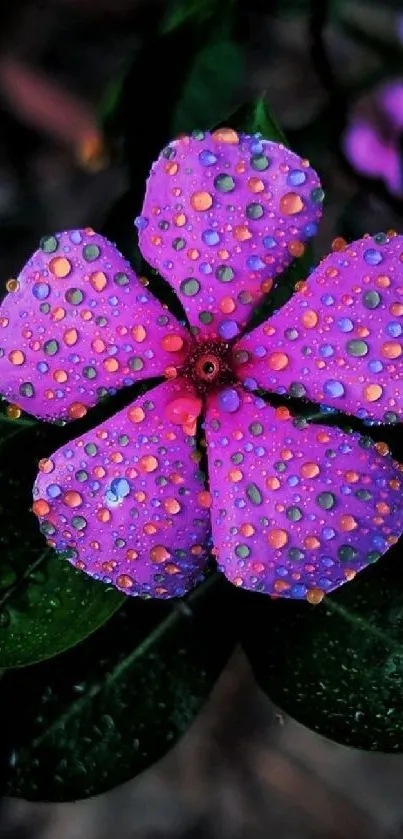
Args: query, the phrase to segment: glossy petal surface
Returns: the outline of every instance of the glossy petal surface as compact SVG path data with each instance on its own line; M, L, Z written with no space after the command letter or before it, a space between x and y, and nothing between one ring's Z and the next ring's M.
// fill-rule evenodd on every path
M382 233L375 237L366 237L325 258L289 302L264 324L242 338L235 349L238 376L252 388L258 385L267 390L303 397L335 407L344 412L385 422L402 421L403 415L403 236L388 238Z
M6 296L0 309L0 381L2 393L11 401L37 417L49 419L74 419L80 417L104 395L137 380L162 375L165 367L178 362L187 339L187 332L141 283L127 262L112 243L89 229L65 232L46 237L22 270L14 286L15 290Z
M402 473L398 465L387 455L382 457L367 439L344 433L337 429L299 423L298 427L285 408L274 409L258 398L239 389L225 399L222 395L210 400L206 420L210 486L212 497L212 535L219 566L231 582L238 586L276 596L291 598L305 598L314 603L319 602L324 594L352 579L356 573L380 557L403 532Z
M206 558L209 533L209 514L204 502L204 487L197 463L194 437L188 435L181 425L170 420L172 404L187 391L190 400L192 394L183 382L162 384L98 427L64 446L48 459L43 461L34 489L34 511L41 521L41 528L49 543L61 552L67 551L73 565L105 583L110 583L129 595L145 595L164 598L182 596L202 578Z
M245 324L255 304L272 286L274 277L305 251L303 242L316 233L323 197L318 177L308 163L281 145L253 136L238 134L230 129L220 129L211 134L199 132L171 143L163 152L151 170L141 217L137 221L140 245L143 255L172 285L180 297L194 331L228 340L234 338Z

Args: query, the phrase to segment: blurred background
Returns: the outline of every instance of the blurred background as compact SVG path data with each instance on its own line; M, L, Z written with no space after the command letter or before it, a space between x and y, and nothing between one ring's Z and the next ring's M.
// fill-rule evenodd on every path
M0 803L0 839L108 839L114 837L148 839L246 839L340 837L403 837L403 757L361 754L327 742L283 716L261 696L240 653L234 656L201 716L176 749L145 775L106 795L74 804L40 805L11 800ZM132 163L125 154L124 126L115 124L114 112L122 81L136 61L124 99L132 137L142 134L144 124L154 124L167 96L164 56L155 46L156 31L165 19L167 4L162 0L17 0L0 4L0 273L3 283L16 274L42 234L71 227L90 226L103 231L116 217L114 208L125 206ZM243 101L264 94L275 117L295 151L308 156L321 175L327 194L324 221L316 244L317 256L327 251L336 235L349 239L392 228L403 232L403 4L397 0L366 3L353 0L247 0L241 16L245 68L242 80ZM179 53L187 47L178 40Z

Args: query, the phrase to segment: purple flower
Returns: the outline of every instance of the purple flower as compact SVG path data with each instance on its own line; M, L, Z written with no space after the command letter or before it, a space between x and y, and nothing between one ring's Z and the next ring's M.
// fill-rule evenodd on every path
M360 174L383 181L390 193L398 197L403 197L403 177L400 146L400 139L403 129L403 80L396 80L376 88L370 101L360 101L343 136L343 148L347 160Z
M48 236L27 264L2 307L0 373L4 395L30 413L49 420L81 417L101 396L146 377L165 376L166 381L139 397L131 406L42 461L34 489L34 508L50 546L67 553L74 566L128 594L166 598L183 595L202 578L211 546L221 570L236 585L268 594L316 601L382 555L402 532L401 469L380 446L333 428L293 419L286 407L273 408L257 394L258 389L314 400L358 416L390 423L401 419L403 411L403 237L380 235L365 238L327 256L289 302L267 322L244 335L251 312L286 266L304 250L303 242L317 230L323 196L318 178L307 162L276 143L224 129L182 138L169 145L153 165L138 226L141 251L150 264L170 281L182 303L191 328L185 328L160 304L111 243L89 229ZM210 489L204 483L195 439L196 423L203 414Z

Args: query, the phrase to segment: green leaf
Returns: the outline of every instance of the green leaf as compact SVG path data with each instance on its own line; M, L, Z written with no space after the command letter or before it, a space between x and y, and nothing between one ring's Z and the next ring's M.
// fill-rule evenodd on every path
M7 719L8 751L6 794L33 800L73 800L101 793L125 782L163 756L186 730L204 703L233 648L233 635L226 594L228 584L216 573L182 602L133 600L95 635L71 651L48 663L6 674L0 685L0 710L3 720ZM11 711L17 702L18 715Z
M152 164L166 144L178 134L199 128L206 129L213 127L237 106L244 77L242 45L235 30L237 21L233 8L233 0L224 0L210 9L210 13L201 19L193 14L184 15L180 25L167 27L164 34L157 33L147 40L135 56L132 65L121 86L119 81L112 95L113 107L105 106L108 119L106 129L113 142L121 141L124 156L129 168L131 188L131 202L140 213L147 178ZM153 62L158 62L160 81L157 88L156 73Z
M32 514L32 487L37 471L38 460L52 452L65 434L64 429L47 427L31 420L8 420L1 418L0 429L0 668L18 667L51 657L76 644L104 623L125 601L125 596L73 569L69 563L46 547L45 535L40 534L36 517Z
M230 121L231 126L240 131L251 134L260 133L266 139L289 146L287 139L271 113L265 95L262 95L256 102L242 106L238 111L231 116Z
M403 574L400 546L395 549L317 605L282 600L272 601L258 594L247 595L241 599L243 644L259 685L278 706L301 723L321 734L339 743L361 749L388 752L403 752L402 694L403 690Z
M239 97L244 75L243 56L241 48L227 36L223 38L216 34L196 56L187 78L181 95L173 111L170 127L170 132L172 137L182 133L189 133L196 128L208 129L216 125L231 112Z
M161 34L166 34L180 26L190 19L194 20L198 23L202 22L211 17L217 10L221 0L174 0L168 4L168 8L162 21L160 28Z

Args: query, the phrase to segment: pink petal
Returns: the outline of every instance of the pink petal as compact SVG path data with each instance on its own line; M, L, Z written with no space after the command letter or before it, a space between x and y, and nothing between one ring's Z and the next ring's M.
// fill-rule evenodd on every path
M268 321L241 339L234 349L239 365L237 370L239 377L253 388L257 384L265 389L321 402L348 413L385 422L397 422L403 415L403 237L379 234L374 237L366 237L325 258L289 302Z
M96 579L115 586L130 595L145 595L164 598L181 596L201 579L206 561L210 523L208 510L204 503L206 495L197 462L194 437L188 436L179 423L168 420L167 414L173 401L180 397L196 398L185 382L163 383L141 397L130 406L88 433L61 448L47 460L42 461L34 489L34 511L41 521L41 528L51 546L60 552L68 552L71 563Z
M400 195L402 191L402 169L398 144L395 138L383 138L372 125L361 121L352 121L345 131L343 138L343 146L345 155L351 166L356 169L359 173L369 177L382 179L387 187L393 194Z
M206 426L212 500L212 530L219 566L232 583L248 589L288 598L305 598L312 602L319 602L323 595L352 579L357 572L381 556L397 539L403 530L402 469L387 455L381 458L373 444L355 434L349 435L337 429L293 422L286 408L274 409L255 396L239 393L239 408L231 413L225 412L219 396L211 399L207 413Z
M403 129L403 79L399 79L378 87L376 98L379 106L388 118L393 129L398 133Z
M15 291L7 295L0 309L0 384L2 393L10 400L37 417L52 419L73 419L84 415L88 407L93 406L101 396L138 380L163 374L164 368L179 361L189 335L140 282L127 262L112 244L90 229L66 232L46 237L19 275Z
M303 242L316 232L323 196L318 177L308 163L281 145L261 139L257 136L239 135L230 129L220 129L211 134L199 132L192 138L182 137L166 148L151 169L141 218L136 220L142 254L174 287L181 299L194 332L229 339L234 338L245 324L258 299L271 288L274 277L304 252Z

